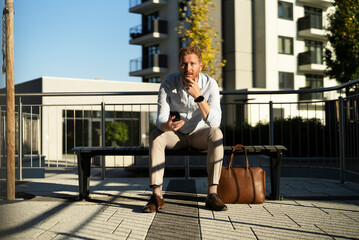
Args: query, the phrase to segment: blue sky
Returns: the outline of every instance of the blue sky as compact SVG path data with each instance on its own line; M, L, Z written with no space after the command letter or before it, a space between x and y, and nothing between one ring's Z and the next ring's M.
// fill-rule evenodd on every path
M129 63L131 59L141 57L141 46L129 45L129 29L141 23L141 18L139 14L129 13L129 0L14 0L15 15L14 20L15 62L15 84L44 76L93 79L102 78L106 80L127 81L141 81L141 78L129 77ZM5 78L3 74L0 87L5 87ZM1 0L1 10L5 1Z

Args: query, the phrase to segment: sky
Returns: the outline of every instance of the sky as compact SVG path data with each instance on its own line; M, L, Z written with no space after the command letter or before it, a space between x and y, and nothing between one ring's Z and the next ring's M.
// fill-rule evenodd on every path
M38 78L44 76L93 79L100 78L107 80L139 82L141 78L129 76L129 70L130 60L141 57L141 46L129 45L129 28L141 24L141 15L129 12L129 0L14 0L14 54L15 84ZM0 89L5 87L5 75L1 75ZM0 0L2 10L6 0Z

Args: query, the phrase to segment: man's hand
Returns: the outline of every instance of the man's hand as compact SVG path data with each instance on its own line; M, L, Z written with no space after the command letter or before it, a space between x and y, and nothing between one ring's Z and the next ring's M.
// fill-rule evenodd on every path
M202 95L202 94L199 87L198 82L193 79L189 78L185 78L183 81L184 86L189 94L195 99ZM203 119L206 120L208 116L210 109L210 107L206 100L201 101L203 102L199 102L197 103L200 109Z
M174 116L170 116L167 122L163 123L162 122L161 129L163 131L172 131L176 132L177 131L183 126L185 122L182 120L177 121L173 121L173 119L176 117Z
M187 78L183 80L184 86L189 94L195 99L201 95L200 89L197 82L193 79L189 78Z

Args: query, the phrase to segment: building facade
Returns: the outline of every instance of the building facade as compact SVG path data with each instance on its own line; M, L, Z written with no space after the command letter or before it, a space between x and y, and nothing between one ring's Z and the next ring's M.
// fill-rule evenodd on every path
M141 14L142 23L131 28L130 31L130 39L128 43L142 47L142 57L130 60L130 76L142 77L143 82L160 82L170 73L178 71L178 53L180 48L185 44L182 40L176 29L181 18L179 11L181 8L183 12L188 15L190 14L187 4L188 0L130 0L130 12L136 14ZM221 40L221 21L217 21L221 16L221 0L213 0L217 7L211 14L211 18L213 18L213 25L215 25L216 31L219 35L217 40ZM220 76L221 72L217 74Z
M210 13L214 21L216 30L223 41L221 55L227 62L223 70L223 83L220 84L223 90L256 89L268 89L273 90L311 88L316 88L336 85L335 81L331 81L324 77L325 64L323 62L323 50L326 44L325 29L327 14L333 9L331 0L220 0L213 1L216 5L216 9ZM130 29L130 44L142 46L142 59L131 60L130 76L141 76L144 82L159 82L168 74L177 70L177 58L178 50L181 46L180 37L175 30L180 20L179 9L186 8L186 1L180 0L171 1L165 0L131 0L129 12L142 15L142 24ZM324 96L314 95L304 97L312 99L321 98Z
M323 50L326 45L325 29L327 16L334 8L331 0L215 0L216 8L211 14L216 30L223 41L219 58L224 58L227 64L221 71L222 78L214 77L223 80L218 82L223 91L243 90L292 90L328 87L337 85L336 81L327 79L324 74L326 67L323 61ZM130 44L136 44L142 46L142 62L135 60L131 60L131 66L136 65L137 69L131 67L130 76L141 76L144 82L160 82L168 74L177 70L177 55L181 45L180 37L175 30L180 20L179 9L186 11L187 1L179 0L170 1L164 0L131 0L129 12L142 15L142 25L130 29ZM224 96L224 102L249 102L256 103L273 101L274 102L284 102L312 101L333 98L322 93L309 93L311 94L288 95L260 95ZM243 121L249 121L253 124L259 121L268 121L269 116L263 116L250 120L246 117L249 111L261 111L256 109L248 109L249 104L247 107L236 111L228 111L237 116L243 116ZM285 118L295 111L300 111L300 107L293 109L287 109L280 107L275 107L274 111L275 117ZM314 111L312 117L317 117L318 111ZM317 110L325 107L311 106ZM320 119L325 115L321 114Z

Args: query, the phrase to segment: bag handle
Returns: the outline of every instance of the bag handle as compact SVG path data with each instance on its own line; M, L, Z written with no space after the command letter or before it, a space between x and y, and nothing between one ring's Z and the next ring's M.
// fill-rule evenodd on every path
M243 150L245 154L246 165L246 169L247 171L249 167L249 163L247 154L246 150L243 145L239 144L238 144L233 148L232 152L231 157L228 168L229 170L232 166L232 164L235 151L239 148L243 148L241 149Z

